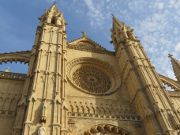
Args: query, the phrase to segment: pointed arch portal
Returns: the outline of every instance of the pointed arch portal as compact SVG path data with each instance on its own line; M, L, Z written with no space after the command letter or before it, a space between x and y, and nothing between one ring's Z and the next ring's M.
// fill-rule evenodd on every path
M126 130L120 127L108 124L99 124L101 125L97 125L92 127L84 132L83 135L130 135L130 133Z

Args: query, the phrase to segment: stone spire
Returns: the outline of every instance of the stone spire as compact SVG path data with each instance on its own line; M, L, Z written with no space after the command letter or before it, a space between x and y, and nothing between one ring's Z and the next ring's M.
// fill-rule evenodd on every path
M40 17L40 26L37 27L36 35L34 45L32 50L32 54L29 65L29 70L28 74L29 76L29 80L25 86L27 92L28 98L28 103L26 111L26 116L23 123L25 123L23 128L23 135L32 134L37 132L41 135L67 135L67 117L66 96L65 89L67 80L66 79L66 59L67 59L66 55L67 49L66 50L67 42L67 35L65 29L65 22L62 13L59 12L56 5L54 4Z
M176 109L172 106L171 107L171 102L166 95L166 93L162 87L162 84L158 75L152 65L143 48L141 44L133 34L133 29L118 20L113 16L112 40L115 47L116 52L115 57L116 55L119 65L119 72L122 73L121 82L127 86L127 90L129 94L131 104L133 104L136 109L136 111L140 116L143 122L147 135L163 134L176 135L176 129L180 127L180 120L178 115L172 110ZM168 122L168 118L172 118L173 123L172 124ZM155 115L156 112L159 115Z
M124 25L126 24L120 21L113 15L112 14L113 18L112 16L113 23L112 30L112 41L115 46L115 49L117 49L117 45L116 47L117 43L115 42L123 43L127 40L138 41L136 36L134 36L133 29L130 27L126 25ZM117 41L116 39L117 39L119 40ZM117 38L115 37L119 37Z
M171 60L172 67L175 75L178 81L180 81L180 61L179 61L176 59L170 54L169 53L169 57Z
M63 14L59 11L57 6L55 2L48 10L46 10L44 14L39 18L40 20L40 25L47 24L57 26L61 27L59 26L65 26L66 24L65 20L64 19Z

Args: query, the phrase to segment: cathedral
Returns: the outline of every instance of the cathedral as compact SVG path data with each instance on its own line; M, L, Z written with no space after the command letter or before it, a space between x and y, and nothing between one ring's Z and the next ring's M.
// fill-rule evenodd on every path
M66 22L62 14L58 9L55 3L40 17L40 21L36 31L34 43L31 50L6 53L0 53L0 64L8 62L22 62L28 64L28 70L27 74L15 73L8 71L0 71L0 135L180 135L180 62L171 55L169 55L177 81L157 73L151 62L145 52L141 43L133 33L133 29L117 19L116 17L112 16L111 40L115 51L110 51L104 48L93 40L89 38L85 32L78 38L71 41L67 41Z

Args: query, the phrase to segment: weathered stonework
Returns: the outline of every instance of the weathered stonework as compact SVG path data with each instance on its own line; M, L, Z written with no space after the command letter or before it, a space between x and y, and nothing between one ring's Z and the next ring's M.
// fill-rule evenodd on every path
M176 135L180 134L180 85L179 81L180 69L180 62L171 56L170 56L173 68L178 81L169 78L159 74L155 70L145 52L139 40L135 37L131 28L113 17L112 38L112 42L115 48L115 52L109 51L102 47L94 41L87 37L86 33L83 33L82 37L69 42L67 41L66 24L62 13L59 12L55 4L40 17L40 23L37 28L35 41L31 51L16 52L0 54L0 64L6 62L19 62L28 63L29 69L27 74L23 74L13 73L8 71L4 72L0 72L0 134L5 135Z

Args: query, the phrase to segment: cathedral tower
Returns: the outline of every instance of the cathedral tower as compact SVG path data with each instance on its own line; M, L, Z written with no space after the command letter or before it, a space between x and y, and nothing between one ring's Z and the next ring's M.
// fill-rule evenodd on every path
M5 135L180 135L180 67L179 61L171 56L171 61L177 80L172 79L157 73L148 58L140 42L134 34L131 28L118 20L117 18L113 17L112 38L112 42L116 51L110 51L104 48L93 40L84 32L81 37L67 42L66 23L62 14L54 3L40 18L40 22L37 28L34 44L32 50L6 53L0 53L0 64L8 62L19 62L28 63L29 70L27 74L0 71L0 134Z
M25 85L25 92L28 96L28 102L24 122L24 128L23 135L30 135L35 133L41 135L47 134L48 135L65 135L67 131L67 112L65 95L66 95L65 91L66 79L65 73L66 55L66 49L67 43L65 27L66 24L62 13L59 12L55 4L51 8L44 13L40 18L40 23L37 29L35 42L32 50L28 73L29 81Z
M149 60L142 47L139 40L134 36L133 31L130 27L121 22L114 17L113 17L112 40L115 47L116 52L116 56L119 61L119 65L122 79L123 82L127 87L130 97L131 103L135 106L136 110L141 117L143 121L146 131L148 135L162 134L171 135L176 135L177 131L180 127L180 119L176 112L167 95L162 86L162 84L157 73ZM171 119L171 121L168 120Z

